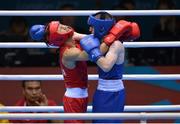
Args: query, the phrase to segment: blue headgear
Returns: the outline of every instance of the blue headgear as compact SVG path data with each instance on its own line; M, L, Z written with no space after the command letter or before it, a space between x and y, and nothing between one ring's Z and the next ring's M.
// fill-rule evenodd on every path
M94 17L99 13L95 13L97 14L90 15L88 19L88 24L92 26L94 29L94 36L100 39L104 37L115 23L115 21L113 17L109 19L101 19Z

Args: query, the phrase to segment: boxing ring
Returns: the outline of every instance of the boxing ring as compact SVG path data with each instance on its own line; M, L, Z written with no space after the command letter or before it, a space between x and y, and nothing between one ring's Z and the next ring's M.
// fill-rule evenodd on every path
M125 106L125 113L110 113L112 114L104 113L91 113L92 109L92 106L88 106L88 113L63 113L63 106L42 106L26 107L10 106L0 107L0 112L45 112L43 113L12 113L0 114L0 119L21 120L25 119L42 120L48 119L49 120L69 120L76 119L80 120L105 119L111 119L134 120L141 120L139 121L145 124L147 120L166 119L180 119L180 105L152 105L154 106L147 105L143 105L139 106ZM98 12L97 10L93 11L83 11L78 10L74 11L0 11L0 16L63 16L87 16L93 13ZM180 10L138 10L128 11L124 10L120 11L116 10L106 10L113 15L117 15L128 16L128 15L135 16L168 15L180 15ZM123 76L123 80L180 80L180 74L128 74ZM0 75L0 80L64 80L62 75L5 75ZM157 42L123 42L125 48L133 48L154 47L180 47L180 41L166 42L161 42L155 41ZM10 42L0 43L0 48L58 48L50 45L49 47L44 43L33 43L35 42L24 43L20 42L16 43ZM87 76L89 80L97 80L99 75L92 74ZM170 111L172 112L165 112ZM44 113L49 112L51 113Z

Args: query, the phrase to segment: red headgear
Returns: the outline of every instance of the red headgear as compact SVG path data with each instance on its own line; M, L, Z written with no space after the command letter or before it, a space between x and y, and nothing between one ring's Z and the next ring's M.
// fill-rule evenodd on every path
M73 28L70 27L70 30L68 32L64 33L59 33L58 30L60 24L59 21L53 21L49 23L48 26L49 33L48 40L48 44L51 45L58 46L62 46L65 41L72 36L74 32Z

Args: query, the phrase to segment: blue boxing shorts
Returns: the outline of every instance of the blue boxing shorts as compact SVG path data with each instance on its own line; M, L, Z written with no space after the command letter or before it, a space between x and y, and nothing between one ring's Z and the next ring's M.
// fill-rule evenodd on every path
M98 87L96 91L95 92L93 99L93 113L120 113L124 111L125 97L125 92L122 80L106 80L100 79L98 83ZM93 120L93 123L121 123L121 120Z

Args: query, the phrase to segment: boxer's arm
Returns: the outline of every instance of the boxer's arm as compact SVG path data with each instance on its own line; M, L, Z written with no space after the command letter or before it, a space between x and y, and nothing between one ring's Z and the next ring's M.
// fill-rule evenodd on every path
M80 33L74 32L74 34L72 38L73 40L80 41L83 37L88 36L86 34L82 34Z
M97 62L96 62L99 67L104 71L107 72L111 70L114 65L117 61L118 57L122 57L122 62L118 64L120 64L123 63L124 59L124 48L121 42L117 41L115 41L110 47L108 52L107 52L106 56L102 57L99 58Z
M100 46L100 50L103 55L108 51L109 47L106 43L102 42Z
M69 61L85 61L90 60L87 58L89 58L87 53L84 51L79 50L81 49L75 48L71 48L69 49L68 49L64 52L63 57L64 60Z
M64 59L68 60L79 61L88 61L89 59L88 54L84 51L82 51L76 48L70 48L72 49L67 49L69 50L65 52L63 56L64 58ZM100 51L101 51L103 55L108 51L109 47L104 43L102 43L100 47Z
M81 49L75 48L71 48L69 49L68 49L64 52L63 57L65 60L70 61L88 61L89 59L87 52L83 51L79 50ZM110 46L107 46L103 41L100 46L100 51L104 54L108 51L109 47ZM80 34L76 32L73 37L79 39L77 38L81 39L85 36L88 36L85 34Z

